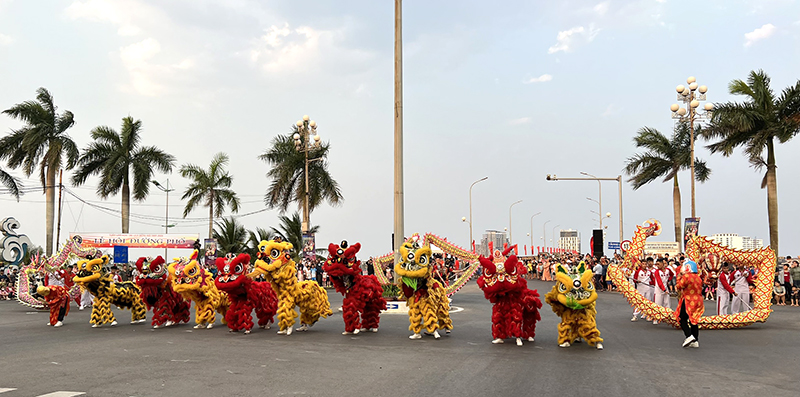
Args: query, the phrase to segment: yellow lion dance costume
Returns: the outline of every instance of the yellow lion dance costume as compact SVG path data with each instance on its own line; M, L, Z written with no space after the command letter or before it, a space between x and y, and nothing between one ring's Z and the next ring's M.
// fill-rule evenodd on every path
M146 308L140 296L140 288L134 283L130 281L122 282L114 282L111 274L105 272L104 265L108 264L109 258L105 255L100 258L79 261L77 265L78 274L72 280L83 289L89 291L94 297L90 322L95 329L109 322L112 327L118 324L110 307L111 303L121 308L130 308L132 316L132 325L146 321Z
M400 278L403 292L407 300L410 324L409 328L414 334L410 335L409 339L422 339L421 331L423 327L430 334L439 339L438 329L445 329L447 334L454 328L449 314L450 306L444 288L432 277L431 250L429 245L420 247L416 241L406 241L400 248L402 262L395 264L395 271Z
M325 318L332 314L327 292L314 281L309 280L298 283L296 266L289 252L293 247L291 243L283 242L279 239L260 242L254 271L248 275L253 278L263 274L271 285L279 299L278 316L280 330L277 334L286 335L291 335L297 314L294 306L299 306L301 326L296 331L306 331L318 321L321 317Z
M227 293L219 291L216 287L213 275L201 267L197 261L198 252L196 249L190 258L176 258L175 262L169 265L169 279L172 284L173 290L188 300L195 301L195 321L197 325L193 328L198 329L202 328L211 329L216 320L216 311L222 315L222 324L226 323L224 316L230 305Z
M556 284L551 291L545 295L545 302L551 305L553 312L562 319L558 327L559 334L558 341L560 347L568 347L582 336L590 346L594 346L599 350L603 349L602 340L600 333L596 326L596 304L597 294L594 287L592 270L586 267L585 262L580 262L577 266L568 271L562 264L557 264Z

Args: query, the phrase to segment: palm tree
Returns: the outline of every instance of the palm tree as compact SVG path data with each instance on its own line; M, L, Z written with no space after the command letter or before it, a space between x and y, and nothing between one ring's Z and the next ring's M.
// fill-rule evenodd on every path
M19 201L21 193L20 190L22 186L18 178L15 177L0 168L0 183L8 189L10 194L11 194Z
M273 227L271 229L274 237L279 237L284 241L290 242L294 248L294 261L298 260L303 246L302 233L302 223L301 218L298 212L296 212L290 217L283 215L279 215L280 226L280 230ZM313 226L309 225L309 234L314 234L318 232L320 226Z
M92 142L84 149L78 163L78 168L72 178L73 185L82 185L90 175L99 174L100 178L96 193L104 199L121 191L122 233L129 233L130 217L130 186L131 172L133 177L133 198L138 201L143 201L149 194L150 181L155 169L164 173L171 172L176 158L154 146L140 146L141 119L135 121L129 116L122 119L122 126L120 134L106 126L99 126L91 131Z
M243 225L238 222L236 218L228 217L216 222L216 227L213 233L213 238L217 240L217 248L221 251L221 255L225 255L229 253L243 253L247 248L246 241L248 237L248 232Z
M750 72L747 82L740 80L732 80L728 87L730 94L745 96L745 103L730 102L715 105L711 123L702 136L709 140L714 139L719 140L707 146L714 153L720 153L726 157L730 156L737 147L742 146L751 166L758 170L766 169L761 185L762 189L767 188L767 206L771 248L778 254L778 211L775 148L776 143L786 143L800 132L800 80L783 90L780 96L776 97L770 86L770 78L761 70Z
M46 198L46 255L52 255L53 241L56 175L63 164L67 170L76 166L79 156L79 149L66 131L75 124L73 112L67 111L58 114L51 94L44 88L38 88L35 101L24 101L2 112L25 123L23 127L0 139L0 160L7 159L7 165L12 168L22 167L24 174L29 177L38 166L40 179ZM62 161L66 155L66 164Z
M281 212L285 212L291 203L296 202L301 208L305 200L305 158L304 153L296 150L292 135L298 131L295 125L289 135L279 135L272 141L272 147L258 157L272 166L267 175L271 182L265 197L265 202L268 208L278 208ZM328 169L326 160L330 147L330 143L321 143L319 147L309 152L309 213L324 201L328 201L332 205L338 205L344 200L338 184L332 177Z
M266 241L274 239L275 236L273 232L259 227L254 231L248 231L247 249L246 247L245 251L253 258L255 258L258 252L258 244L262 241Z
M678 179L678 171L690 169L691 158L690 141L690 131L688 123L679 123L675 128L671 138L668 138L656 129L648 127L641 128L633 139L637 148L644 148L645 152L635 154L627 160L624 171L630 176L628 180L636 190L649 183L663 177L663 182L673 181L673 202L675 239L679 244L682 240L681 225L681 197ZM702 182L707 180L711 172L704 161L695 158L695 179Z
M200 203L209 208L209 236L213 235L213 223L215 217L221 217L226 205L230 206L233 213L239 212L240 200L234 191L230 189L233 178L224 168L230 158L224 153L219 153L214 156L207 171L193 164L183 165L180 170L182 176L193 180L182 196L184 200L188 198L183 214L184 218Z

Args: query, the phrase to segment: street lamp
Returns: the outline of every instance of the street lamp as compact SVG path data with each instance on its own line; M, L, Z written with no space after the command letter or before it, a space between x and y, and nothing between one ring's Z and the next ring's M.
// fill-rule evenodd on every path
M317 125L315 121L309 119L309 115L304 115L302 119L296 122L297 132L293 134L295 149L299 152L304 153L305 198L303 208L303 216L301 229L303 234L307 234L309 229L309 163L312 161L322 160L320 158L309 160L309 152L320 148L320 137L317 132ZM310 137L313 132L313 139Z
M472 183L469 190L469 214L470 236L470 245L473 245L473 236L472 215L472 201L471 194L473 186L478 183L487 179L488 179L488 176L480 179ZM475 252L474 247L472 250L473 254ZM464 221L463 217L461 221Z
M552 231L552 235L553 247L555 250L555 244L556 238L555 233L555 229L559 227L560 225L561 224L554 226Z
M541 212L537 212L537 213L532 215L530 218L530 224L531 230L529 235L530 237L531 245L531 249L533 253L533 243L534 239L533 234L534 236L533 229L533 218L536 216L541 214Z
M169 181L167 178L165 186L162 186L158 181L154 180L151 181L157 188L166 193L165 216L165 234L168 234L169 227L174 227L175 224L170 225L169 223L168 212L169 206L168 202L169 192L175 190L169 188ZM167 249L165 245L165 254L164 259L168 261Z
M522 202L524 200L518 200L510 205L509 210L509 246L513 245L512 244L512 233L511 229L512 217L512 207L517 204Z
M624 240L623 233L623 212L622 189L622 176L620 175L615 178L600 178L596 177L588 178L560 178L553 174L547 174L546 180L551 181L567 180L568 181L583 181L587 180L608 181L618 181L619 203L619 238L620 242Z
M552 220L547 220L543 225L543 234L542 232L543 247L547 248L546 247L547 243L546 232L546 228L545 230L546 225Z
M687 78L688 87L681 84L676 87L677 95L677 100L684 103L685 108L677 104L673 104L669 107L672 112L672 118L682 122L688 122L690 127L690 140L691 198L691 208L692 218L696 218L695 203L695 166L694 143L695 137L694 125L695 119L710 119L713 108L713 103L706 103L704 106L705 112L697 112L701 101L705 101L708 88L705 85L699 86L694 76Z

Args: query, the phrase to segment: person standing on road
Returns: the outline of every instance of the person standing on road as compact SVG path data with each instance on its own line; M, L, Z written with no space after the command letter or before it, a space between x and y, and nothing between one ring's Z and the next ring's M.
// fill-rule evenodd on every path
M656 282L654 301L657 305L667 308L671 308L669 291L668 286L669 281L673 279L674 275L671 269L667 268L666 263L666 259L660 257L657 261L657 266L654 272L654 278ZM657 324L658 320L654 320L652 324Z
M636 284L637 291L643 295L648 300L652 302L654 299L654 290L652 287L652 277L653 275L650 268L650 264L652 263L652 258L648 257L645 263L640 263L639 269L634 272L633 278ZM645 316L635 307L631 321L637 321L637 315L641 315L642 319Z
M722 271L719 275L717 282L717 315L725 315L730 314L730 303L731 295L736 296L736 293L730 284L732 277L730 273L730 266L727 262L722 264Z
M750 294L750 290L749 286L752 281L752 277L743 264L740 264L733 276L733 288L735 292L732 307L732 313L740 313L751 309L749 308Z
M682 347L687 347L698 348L699 344L698 340L699 328L698 323L704 312L704 304L702 294L702 290L703 282L697 274L697 265L694 261L688 260L681 268L681 273L676 284L676 289L679 293L679 300L678 307L675 312L675 317L684 333L685 337Z

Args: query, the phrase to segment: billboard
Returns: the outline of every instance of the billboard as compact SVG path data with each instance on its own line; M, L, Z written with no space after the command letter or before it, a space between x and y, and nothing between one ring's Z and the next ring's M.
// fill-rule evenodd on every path
M81 237L81 246L85 248L89 247L94 248L110 248L114 246L125 246L131 248L167 248L192 249L195 241L199 238L199 234L116 234L94 233L84 233L70 232L70 239Z
M315 244L315 234L304 234L302 237L302 241L303 245L301 253L301 257L304 259L312 259L310 260L316 259Z
M688 241L690 237L697 236L698 234L700 218L699 217L695 218L685 218L684 231L684 252L685 252Z

